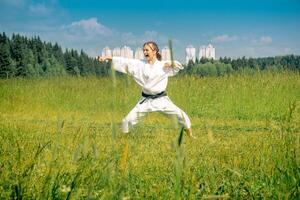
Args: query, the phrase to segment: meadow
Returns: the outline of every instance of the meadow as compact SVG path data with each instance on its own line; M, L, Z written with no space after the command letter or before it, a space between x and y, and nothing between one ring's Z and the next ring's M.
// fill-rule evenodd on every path
M300 74L288 72L259 72L253 75L234 74L229 76L200 78L195 76L179 76L170 78L167 91L170 99L190 116L194 133L197 139L191 139L184 135L181 146L177 145L180 129L175 119L168 118L158 113L150 113L128 136L121 133L120 126L121 120L133 107L140 97L140 90L130 77L61 77L24 79L18 78L0 80L0 199L221 199L300 199Z

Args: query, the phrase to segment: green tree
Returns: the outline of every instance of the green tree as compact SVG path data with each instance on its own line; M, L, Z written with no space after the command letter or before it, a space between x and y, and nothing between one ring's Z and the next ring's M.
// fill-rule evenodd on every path
M57 60L53 54L51 57L46 60L45 65L46 68L45 73L46 76L63 76L67 74L65 69L63 65L60 64Z
M53 47L52 54L56 59L59 63L60 65L65 66L65 64L64 55L61 47L60 47L56 42Z
M216 68L217 76L223 76L227 74L227 65L223 63L220 62L216 62L215 64Z
M78 75L76 76L80 75L80 71L78 65L78 59L77 61L78 56L77 52L73 50L69 51L67 50L65 53L65 57L66 69L67 73L71 75Z
M89 59L88 55L83 52L83 50L81 50L78 62L78 66L80 71L80 75L84 76L89 75L93 75L91 74L95 75L95 70L93 62Z
M11 63L10 52L9 42L7 37L6 37L5 33L1 34L0 35L0 77L8 77L12 75Z
M27 49L24 53L24 56L23 61L25 66L24 67L25 72L25 76L34 77L40 76L39 75L39 71L36 67L36 63L34 55L31 49Z
M17 34L12 36L11 47L11 55L12 59L14 59L16 63L16 76L25 76L26 74L25 65L26 67L26 62L25 58L26 58L25 54L26 50L26 45L25 38Z
M216 65L214 63L208 62L206 63L197 65L196 68L195 72L197 75L204 76L217 76L217 72Z

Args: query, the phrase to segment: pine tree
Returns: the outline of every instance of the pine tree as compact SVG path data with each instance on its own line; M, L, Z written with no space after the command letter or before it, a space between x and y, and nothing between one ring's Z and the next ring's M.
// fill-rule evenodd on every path
M2 34L0 34L0 77L7 77L12 76L11 62L10 53L9 43L8 39L5 34L4 32L2 36Z
M44 64L48 65L46 67L45 75L48 76L63 76L67 74L65 69L63 65L60 64L57 60L54 55L51 55L51 57L47 59L46 63Z
M24 56L25 56L23 60L25 61L23 61L25 64L25 76L31 77L35 77L39 76L39 69L36 68L36 63L34 55L32 50L30 49L26 49L26 53L25 51Z
M24 37L21 36L17 34L12 36L11 49L11 58L15 60L17 69L16 70L16 76L24 76L26 75L25 68L25 57L26 45Z
M56 59L61 66L65 66L65 62L63 52L61 47L56 43L55 43L52 50L52 54Z

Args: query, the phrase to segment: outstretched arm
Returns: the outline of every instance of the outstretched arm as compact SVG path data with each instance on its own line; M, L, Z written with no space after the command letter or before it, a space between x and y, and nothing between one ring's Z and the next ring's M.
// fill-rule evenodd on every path
M134 59L123 58L123 57L102 56L97 58L100 62L108 61L112 61L112 68L113 68L117 71L135 76L137 76L140 69L140 64L142 63L140 60Z
M173 61L173 64L172 61L166 61L164 65L164 68L166 72L167 72L169 76L173 76L177 74L179 71L183 69L183 67L181 63L177 61Z

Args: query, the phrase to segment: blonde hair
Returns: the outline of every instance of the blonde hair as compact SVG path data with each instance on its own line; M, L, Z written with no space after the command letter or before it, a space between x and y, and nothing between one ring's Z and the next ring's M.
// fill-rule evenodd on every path
M144 48L147 44L153 51L156 51L156 57L160 62L161 60L161 54L159 53L159 49L157 44L156 43L152 41L147 41L149 42L145 42L143 46Z

